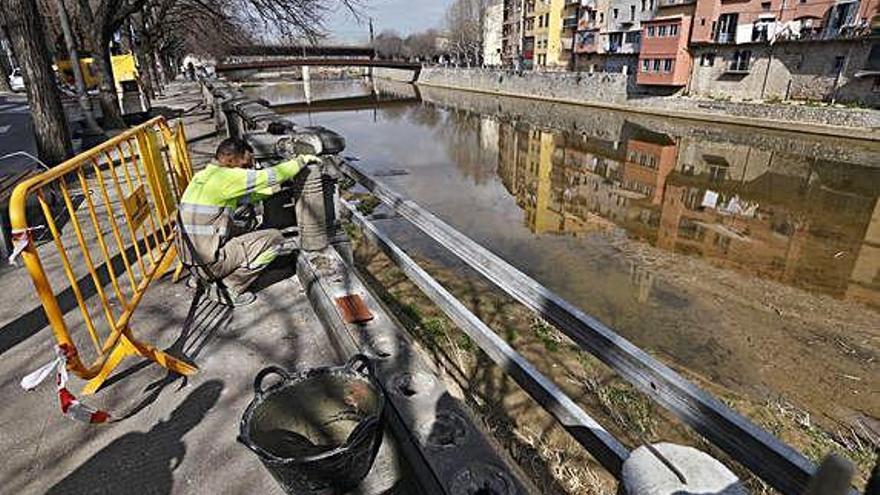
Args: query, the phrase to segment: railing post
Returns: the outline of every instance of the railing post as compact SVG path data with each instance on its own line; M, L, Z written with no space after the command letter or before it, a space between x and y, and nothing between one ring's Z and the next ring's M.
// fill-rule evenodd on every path
M301 195L296 204L296 215L300 230L300 248L305 251L318 251L326 248L329 244L328 228L330 228L328 211L333 211L332 191L330 192L328 201L328 191L332 185L327 183L323 165L310 165L302 173L306 174Z

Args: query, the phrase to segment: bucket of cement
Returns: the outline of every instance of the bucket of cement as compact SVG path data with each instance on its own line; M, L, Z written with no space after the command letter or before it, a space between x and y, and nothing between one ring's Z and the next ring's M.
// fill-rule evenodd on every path
M345 493L355 487L369 472L381 442L384 427L383 416L385 397L376 379L371 362L365 356L356 355L345 366L316 368L293 374L277 366L265 368L254 379L255 396L242 417L238 440L259 456L262 462L289 495L301 495ZM263 381L275 374L281 379L264 389Z

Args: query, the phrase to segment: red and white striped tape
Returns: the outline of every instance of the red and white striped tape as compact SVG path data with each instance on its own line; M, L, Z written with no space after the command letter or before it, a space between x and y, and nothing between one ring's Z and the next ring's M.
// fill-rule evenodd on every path
M11 233L11 241L13 249L8 258L9 265L17 266L17 259L21 254L33 241L33 233L46 228L43 225L25 229L13 229Z
M20 384L25 390L30 391L34 389L54 372L56 373L56 383L62 412L65 416L82 422L95 424L107 422L110 418L110 414L105 411L92 408L80 402L66 387L68 379L67 366L68 359L72 358L77 351L69 344L60 344L56 349L56 356L52 361L27 375L21 380Z

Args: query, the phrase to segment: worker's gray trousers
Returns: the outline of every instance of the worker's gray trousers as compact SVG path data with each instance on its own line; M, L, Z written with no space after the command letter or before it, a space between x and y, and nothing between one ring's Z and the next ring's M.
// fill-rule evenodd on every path
M284 238L279 230L267 229L247 233L231 239L221 247L217 261L210 265L198 269L200 275L210 280L221 280L230 292L237 295L245 291L257 278L262 271L277 257Z

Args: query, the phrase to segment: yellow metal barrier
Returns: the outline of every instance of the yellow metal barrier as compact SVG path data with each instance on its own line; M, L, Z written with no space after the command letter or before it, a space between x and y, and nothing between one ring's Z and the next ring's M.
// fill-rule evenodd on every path
M21 255L34 284L58 343L73 346L77 352L67 365L70 371L88 381L83 394L93 394L126 356L142 356L172 371L187 375L195 373L197 368L135 338L131 326L132 317L150 284L166 273L176 259L174 227L179 199L193 174L183 126L180 122L173 128L160 116L17 185L10 202L10 220L14 232L29 236L28 245ZM53 286L67 285L80 311L64 314ZM44 226L49 241L39 247L34 231Z

